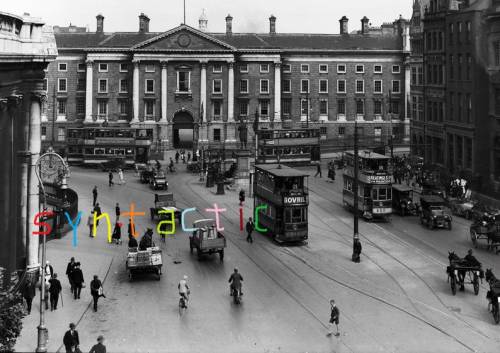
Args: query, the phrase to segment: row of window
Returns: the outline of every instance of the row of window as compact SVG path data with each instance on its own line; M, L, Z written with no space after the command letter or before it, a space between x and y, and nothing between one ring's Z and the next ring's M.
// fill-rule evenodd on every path
M454 80L455 79L460 80L464 79L469 81L471 79L472 61L472 56L468 53L464 55L460 54L455 56L451 54L449 56L449 75L450 79ZM465 61L465 76L463 71L464 59ZM456 72L456 77L455 75Z
M470 44L471 40L471 33L472 31L471 26L471 22L468 21L464 23L460 22L455 23L457 24L451 23L448 26L449 43L451 44L454 43L455 39L457 44L461 44L462 42L463 33L464 31L465 32L465 42ZM465 27L465 31L464 30L464 26Z
M449 113L448 120L463 123L472 124L472 99L471 94L467 93L468 94L449 92Z
M365 93L365 80L355 80L354 83L355 93ZM309 79L302 79L300 87L300 93L310 93L310 83ZM373 80L373 93L383 93L383 80ZM400 80L391 80L391 92L396 94L401 93L401 87ZM337 80L337 93L347 93L347 85L346 80ZM328 93L328 79L320 79L318 93ZM283 80L282 85L282 93L292 93L291 80ZM243 83L243 88L248 87L248 83ZM240 93L248 93L248 91L243 91L242 92L240 88ZM262 82L267 80L261 80ZM241 80L244 81L249 81L247 80Z

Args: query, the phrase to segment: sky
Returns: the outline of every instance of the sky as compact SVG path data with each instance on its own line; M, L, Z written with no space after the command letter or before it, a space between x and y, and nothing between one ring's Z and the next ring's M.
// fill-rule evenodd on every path
M360 29L362 16L367 16L374 27L386 22L391 22L400 16L410 19L413 0L255 0L186 0L186 23L197 28L199 15L204 7L208 20L208 29L212 32L225 32L225 18L229 13L233 18L233 32L269 32L269 18L271 14L277 17L277 32L296 33L339 33L339 19L344 15L349 18L349 31ZM64 26L71 24L79 26L89 26L91 32L96 30L96 14L101 13L105 16L104 25L104 32L121 31L133 32L138 30L138 15L142 12L150 17L150 32L161 32L172 28L183 22L183 0L60 0L18 0L16 1L3 1L0 11L21 15L26 12L32 16L42 18L46 24Z

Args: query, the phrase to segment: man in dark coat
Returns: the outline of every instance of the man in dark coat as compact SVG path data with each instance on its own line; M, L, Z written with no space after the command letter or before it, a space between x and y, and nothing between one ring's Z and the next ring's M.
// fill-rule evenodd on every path
M235 289L239 291L240 295L242 294L242 289L241 291L243 278L240 273L239 273L237 268L235 268L233 273L230 277L228 282L230 283L231 290L231 294L234 289Z
M97 202L94 208L94 213L96 213L96 217L98 218L102 215L102 211L100 207L100 204L98 203ZM99 220L97 220L96 223L96 228L99 224Z
M247 239L246 237L247 242L253 243L252 233L254 229L254 224L252 219L251 216L246 224Z
M71 257L70 261L67 266L66 273L67 276L71 287L71 291L73 294L74 290L74 286L72 280L72 272L74 269L76 264L75 259L74 257Z
M180 155L178 151L176 151L175 158L176 164L178 164Z
M97 339L98 343L92 347L89 353L106 353L106 347L107 346L103 345L104 338L101 334Z
M129 239L128 246L130 248L136 248L138 247L138 243L135 237L131 235L129 235Z
M79 337L78 333L75 329L75 325L74 323L70 323L69 328L70 326L70 330L68 330L65 334L63 339L63 343L65 347L66 353L73 353L80 343L79 341Z
M93 191L92 189L93 199L93 206L95 206L97 202L98 191L97 190L97 186L94 186Z
M118 222L119 219L121 214L121 211L119 203L116 203L115 209L116 221Z
M32 301L36 294L35 284L29 281L24 285L22 293L23 297L26 301L27 305L28 314L30 314L32 306Z
M147 249L148 248L153 246L153 242L152 237L153 233L152 229L148 228L146 232L141 239L140 243L139 244L139 250L143 251Z
M80 264L78 261L73 271L72 272L72 279L74 286L74 299L80 299L81 290L84 282L84 279L83 274L80 268Z
M92 297L93 297L93 302L94 310L96 313L97 309L97 305L99 297L101 296L105 297L105 296L102 291L102 282L99 280L97 275L94 275L93 279L90 284L90 288Z
M316 177L319 175L321 179L322 177L322 175L321 162L318 162L316 166L317 168L316 174L313 176Z
M136 232L135 229L135 224L133 227L131 221L129 218L128 229L128 234L130 239L131 235L133 237L135 237Z
M50 297L51 311L56 310L60 293L62 291L62 287L60 282L57 278L57 273L54 273L53 278L49 280L50 285L49 294L50 292Z
M361 262L360 261L360 255L362 250L362 246L360 240L357 238L354 239L353 250L353 256L352 260L357 263Z
M109 171L108 177L109 181L109 186L112 187L110 186L114 185L113 179L113 175L112 171Z

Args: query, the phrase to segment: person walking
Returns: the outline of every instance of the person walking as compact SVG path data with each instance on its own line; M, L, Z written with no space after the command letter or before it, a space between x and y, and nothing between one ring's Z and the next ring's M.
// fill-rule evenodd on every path
M48 284L50 280L53 276L54 272L53 268L49 261L47 259L44 269L44 274L45 282Z
M100 204L98 203L97 202L94 208L94 212L95 212L97 217L100 217L102 215L102 211L100 207ZM96 226L100 225L99 224L99 220L96 221Z
M90 214L88 218L87 224L89 228L89 237L90 237L94 236L92 235L94 220L94 210L91 210Z
M97 306L99 297L105 297L104 292L103 294L102 282L99 280L97 275L94 275L93 279L90 284L91 296L92 294L93 299L93 303L94 311L97 312Z
M66 274L68 278L70 285L71 289L71 293L73 293L74 289L74 286L72 280L72 272L74 269L76 264L75 259L74 257L71 257L70 261L67 265Z
M74 270L72 272L72 280L74 284L74 299L80 299L81 290L83 286L84 282L83 272L80 268L80 262L76 262Z
M358 263L360 262L360 257L362 250L362 246L360 240L357 238L354 239L353 248L353 252L352 261Z
M113 240L117 245L122 243L121 238L121 229L122 225L121 223L117 221L115 224L112 236Z
M245 192L242 188L242 190L240 190L239 195L239 201L240 201L239 205L242 206L245 201Z
M121 169L118 170L119 184L122 185L126 183L126 182L124 178L123 170Z
M35 297L36 293L35 284L30 281L27 281L23 287L23 289L22 293L23 297L26 301L28 314L32 313L31 312L33 298Z
M114 177L112 171L110 170L108 176L109 182L109 186L110 188L113 184L114 186L113 177Z
M131 248L136 248L138 247L138 243L135 237L130 234L129 233L129 238L128 247Z
M128 234L129 238L132 237L136 238L135 237L134 235L136 234L135 228L135 225L132 225L131 221L129 218L128 229Z
M178 164L180 155L178 151L176 151L175 158L176 164Z
M340 334L338 329L339 319L339 310L336 305L335 300L331 299L330 302L331 307L330 310L330 315L329 326L327 336L331 336L333 333L333 325L335 324L337 332L336 331L335 336L339 336Z
M116 203L115 209L116 221L117 222L118 222L121 214L121 209L119 203Z
M49 290L50 294L50 299L51 311L56 310L60 293L62 291L62 287L60 282L57 278L57 273L54 273L53 278L48 282L50 282L50 286Z
M189 163L191 159L191 154L189 151L187 154L187 162Z
M79 339L78 331L76 331L74 323L70 323L69 326L70 329L66 332L63 338L63 343L65 347L66 353L74 353L79 347L80 342Z
M319 173L320 178L322 178L322 175L321 162L318 162L316 166L317 167L316 171L317 170L315 175L313 176L316 177L317 177Z
M246 241L250 243L253 243L252 233L254 229L254 223L251 217L250 217L247 223L246 222L246 226L247 236Z
M106 347L103 343L104 341L104 337L101 335L99 335L97 339L97 341L98 343L93 346L90 350L89 353L106 353Z
M93 197L93 206L95 206L97 202L98 193L97 186L94 186L94 187L92 191Z

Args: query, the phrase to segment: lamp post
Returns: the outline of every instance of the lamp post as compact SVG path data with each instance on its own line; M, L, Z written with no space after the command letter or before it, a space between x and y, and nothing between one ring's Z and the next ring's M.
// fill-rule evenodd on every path
M255 139L255 159L254 164L257 164L258 156L258 141L259 123L260 122L259 119L260 119L258 109L258 107L255 112L255 116L253 126L254 133Z
M359 169L358 162L359 162L358 155L358 148L359 150L358 141L358 129L357 122L355 119L354 126L354 177L353 183L354 205L354 214L353 237L353 260L357 256L355 246L356 242L359 241L359 235L358 226L359 222L358 207L358 173L359 175L358 167Z
M392 116L392 92L393 91L389 90L389 101L388 114L388 118L390 121L389 141L390 150L391 154L391 158L392 160L394 156L393 151L393 135Z

